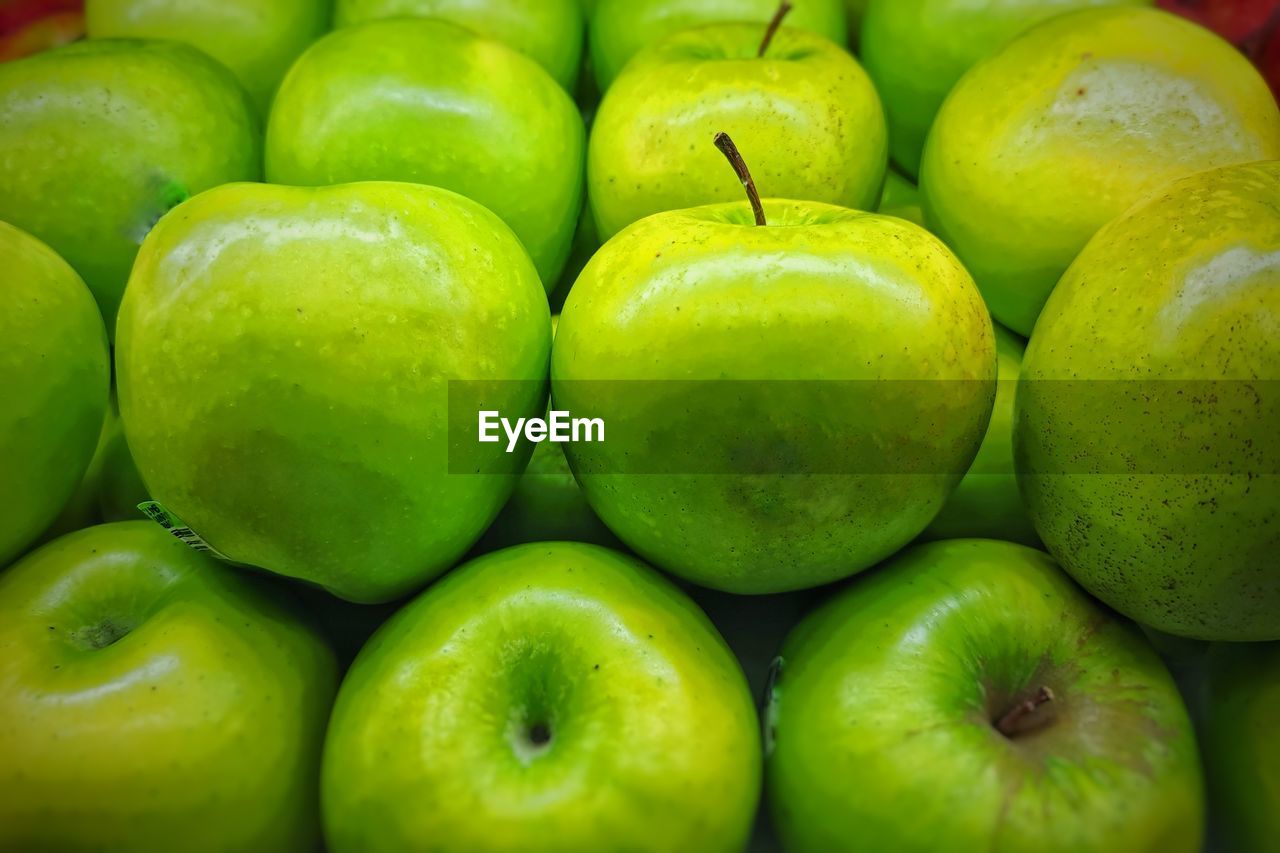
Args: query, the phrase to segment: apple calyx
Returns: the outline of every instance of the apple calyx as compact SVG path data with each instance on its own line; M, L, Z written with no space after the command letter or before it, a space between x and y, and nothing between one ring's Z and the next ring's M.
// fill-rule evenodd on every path
M786 15L792 10L792 4L787 0L782 0L778 8L769 23L758 49L757 58L763 58L772 40Z
M997 720L994 727L1004 736L1011 739L1038 729L1051 722L1049 715L1039 710L1045 705L1053 701L1055 697L1051 689L1042 685L1033 696L1016 704Z
M756 226L765 226L767 223L760 197L748 168L738 149L726 132L718 132L714 139L714 144L724 155L729 162L743 186L752 207Z

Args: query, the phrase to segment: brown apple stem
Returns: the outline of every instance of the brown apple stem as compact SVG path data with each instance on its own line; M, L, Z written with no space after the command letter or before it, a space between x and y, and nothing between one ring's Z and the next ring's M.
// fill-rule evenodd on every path
M716 146L724 155L734 170L745 190L753 210L756 226L763 226L767 224L759 194L746 164L736 146L726 132L718 132L715 137L714 142Z
M997 730L1007 737L1011 738L1037 728L1048 721L1038 712L1041 707L1055 699L1053 693L1047 686L1041 686L1034 696L1017 704L1003 715L996 723Z
M770 21L758 49L757 57L762 58L765 54L783 20L793 7L791 3L787 0L783 0Z

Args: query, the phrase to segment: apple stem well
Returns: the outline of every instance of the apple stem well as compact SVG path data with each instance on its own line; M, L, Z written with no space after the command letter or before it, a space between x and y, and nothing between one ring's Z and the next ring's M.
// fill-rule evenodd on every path
M793 7L791 3L786 0L782 1L768 25L758 49L757 58L763 58L768 48L783 20Z
M1041 686L1033 696L1016 704L997 720L994 727L1006 737L1013 738L1039 728L1048 723L1050 719L1039 709L1054 700L1054 693L1046 686Z
M730 137L724 132L720 132L715 135L714 143L727 159L745 190L752 208L756 226L762 226L767 225L760 197L748 168L742 156Z

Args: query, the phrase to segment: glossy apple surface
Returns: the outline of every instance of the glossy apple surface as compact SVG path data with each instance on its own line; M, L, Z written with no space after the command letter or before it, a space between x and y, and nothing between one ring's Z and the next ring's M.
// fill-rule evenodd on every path
M965 71L1029 27L1055 15L1087 7L1110 5L1152 5L1152 0L985 0L890 0L869 5L860 35L859 56L883 97L890 130L890 152L896 165L909 175L918 175L926 136L946 95Z
M726 22L759 22L763 36L763 27L773 18L780 4L774 0L700 0L696 4L680 0L598 0L590 21L588 42L591 52L591 59L600 91L605 92L634 55L644 47L678 31L703 24ZM843 46L847 37L844 0L792 0L793 9L786 18L787 25L817 33Z
M1027 337L1047 297L1070 262L1100 227L1169 181L1216 166L1280 157L1280 110L1260 74L1231 46L1195 24L1153 9L1120 7L1085 10L1061 15L1028 30L963 75L939 111L924 153L921 181L927 224L952 247L973 275L997 321Z
M1206 640L1255 641L1280 639L1280 566L1277 562L1280 437L1280 341L1275 333L1280 303L1280 162L1267 162L1210 170L1175 183L1103 228L1083 250L1055 290L1028 345L1016 407L1014 437L1017 469L1026 506L1045 545L1076 580L1119 612L1166 633Z
M139 245L157 218L187 196L228 181L256 180L259 175L260 136L247 98L227 69L189 46L168 42L106 39L79 43L0 66L0 217L45 241L74 267L96 297L110 336L114 334L116 311Z
M161 221L142 247L121 313L117 360L121 414L137 466L155 498L230 559L315 583L350 601L375 602L401 597L452 565L480 535L507 498L528 456L502 454L483 474L466 475L482 464L451 444L452 427L475 429L475 408L460 426L450 419L448 380L504 380L489 403L509 416L533 416L543 410L551 328L546 300L530 260L510 230L488 210L447 190L411 184L365 183L313 189L251 184L228 185L193 198Z
M566 90L572 91L578 80L584 43L584 10L579 0L409 0L336 0L334 11L336 27L372 20L406 16L437 18L461 25L479 34L502 42L535 60Z
M592 126L587 159L589 200L601 235L606 239L634 221L654 213L742 199L742 187L711 142L721 130L736 140L758 181L772 197L819 201L862 210L874 208L884 181L887 147L883 109L870 80L854 58L829 39L787 26L777 31L763 58L756 56L765 28L760 24L722 23L680 31L639 52L606 93Z
M996 324L995 329L998 387L987 431L971 466L940 512L930 523L922 535L925 539L986 538L1015 542L1038 547L1040 541L1019 493L1015 471L1013 449L1013 416L1017 386L1025 345L1019 337Z
M91 293L77 274L54 251L29 234L0 221L0 257L4 258L5 280L0 309L0 387L4 390L0 411L0 533L0 569L14 559L50 525L73 494L92 457L106 409L110 377L109 354L102 320Z
M461 566L397 613L365 646L343 683L329 729L321 780L326 840L333 853L431 848L499 851L612 849L624 838L654 850L736 851L744 848L759 794L760 758L757 719L742 671L706 616L684 594L647 566L611 550L577 543L535 543L499 551Z
M104 849L171 852L178 837L184 850L313 850L319 834L317 779L324 728L338 679L333 656L316 633L262 592L255 582L190 549L148 520L93 527L68 535L32 553L0 575L0 755L0 845L13 850Z
M802 622L785 643L765 718L767 791L785 849L796 851L880 850L1001 850L1009 853L1155 850L1197 853L1202 842L1204 815L1201 773L1188 714L1169 673L1135 626L1100 607L1071 582L1045 553L1004 541L954 540L914 547L849 587ZM1041 700L1047 689L1052 699L1011 715L1023 703Z
M765 200L766 226L756 226L747 203L714 205L651 216L625 229L594 256L571 291L562 312L551 362L555 407L606 421L606 442L565 444L566 453L591 506L622 541L651 563L695 583L734 592L763 593L813 586L853 574L895 552L926 526L969 466L982 438L995 391L995 347L991 323L971 279L951 253L926 231L905 221L817 203Z
M1280 723L1280 643L1218 644L1210 649L1206 663L1206 701L1202 739L1213 825L1219 830L1227 848L1238 853L1267 853L1280 837L1280 742L1275 735Z
M260 115L266 116L272 97L286 71L307 46L329 28L331 9L328 0L123 0L85 0L85 19L89 38L171 39L192 45L228 67L250 95Z
M481 38L453 24L439 20L399 19L356 24L336 31L313 45L294 65L277 95L267 132L265 173L273 183L309 186L368 180L406 181L448 188L487 206L511 227L532 257L547 291L553 288L568 255L582 197L585 133L575 103L534 61L499 42Z

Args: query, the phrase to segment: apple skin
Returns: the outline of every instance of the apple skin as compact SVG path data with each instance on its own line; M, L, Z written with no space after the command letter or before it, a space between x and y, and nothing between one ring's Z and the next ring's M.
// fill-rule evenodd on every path
M652 850L743 850L755 812L761 780L758 721L741 669L709 620L690 599L657 573L630 557L592 545L558 542L521 545L479 558L452 572L392 617L362 650L341 687L328 730L321 783L326 842L333 853L411 849L572 851L614 849L622 838ZM541 725L550 740L540 746L533 732Z
M924 531L921 539L985 538L1003 540L1040 548L1041 543L1021 498L1015 472L1013 448L1013 420L1016 390L1025 346L1022 339L997 324L994 328L997 354L997 392L986 434L970 468L938 514Z
M499 42L481 38L453 24L430 19L396 19L355 25L332 32L307 50L287 75L273 107L266 138L266 174L273 183L310 186L367 180L411 181L450 189L487 206L511 227L529 252L548 292L553 288L568 256L582 198L585 136L582 120L572 99L534 61Z
M132 520L140 518L139 504L151 498L133 459L118 411L117 401L113 398L107 414L98 449L91 467L97 466L97 485L95 497L99 517L106 522Z
M49 526L73 494L91 459L107 405L110 374L108 343L102 321L91 293L73 269L49 247L18 228L0 221L0 253L6 269L0 324L0 388L4 388L4 402L0 409L0 539L0 568L9 564Z
M367 183L320 188L232 184L195 197L161 220L144 243L122 307L116 359L121 413L137 466L154 497L230 559L319 584L342 598L365 603L392 600L416 589L460 558L500 510L529 454L504 454L500 445L451 447L450 432L475 434L475 408L454 424L448 405L447 379L502 380L489 402L509 417L538 415L544 409L550 317L533 265L511 231L487 209L450 191L413 184ZM472 461L489 473L465 477L449 470L472 470Z
M927 223L956 253L972 273L997 321L1027 337L1058 278L1097 229L1167 182L1211 167L1280 157L1280 110L1260 74L1231 46L1197 25L1153 9L1117 7L1070 12L1031 28L963 75L939 112L926 145L920 183Z
M260 173L260 137L252 109L243 91L225 68L192 47L170 42L102 39L74 44L0 66L0 218L32 233L52 247L76 269L95 296L110 336L114 334L116 310L139 245L152 224L167 210L187 196L222 183L257 179Z
M143 517L137 505L150 498L134 464L124 435L113 390L92 457L79 483L54 520L39 537L37 543L43 544L71 532L103 522L137 520Z
M994 398L996 359L991 321L969 276L948 249L922 229L902 220L810 202L765 200L767 227L757 227L745 201L653 215L630 226L604 246L587 265L565 303L553 351L552 380L556 408L605 419L606 442L565 444L566 453L591 507L621 540L649 562L697 584L738 593L778 592L818 585L861 571L899 549L923 530L963 475L978 448Z
M336 0L334 10L335 26L343 26L373 20L411 16L446 20L467 28L480 35L500 41L538 62L565 90L572 91L578 80L584 44L584 11L579 0L423 0Z
M1256 641L1280 639L1280 523L1275 460L1280 457L1275 379L1280 376L1280 351L1275 330L1280 298L1280 163L1270 162L1214 169L1176 182L1106 226L1087 245L1056 287L1028 345L1016 405L1014 433L1015 461L1024 502L1044 543L1066 570L1089 591L1123 614L1166 633L1203 640Z
M855 51L859 43L861 29L870 0L844 0L848 38L848 45L851 51Z
M742 186L711 141L722 130L736 140L761 189L771 197L813 200L864 210L874 208L884 182L888 154L884 114L872 83L855 59L830 39L784 26L775 35L764 58L757 57L762 27L751 23L721 23L679 31L638 52L604 96L592 126L588 148L587 168L589 199L600 235L607 239L632 222L654 213L742 199Z
M1199 851L1204 822L1201 773L1188 714L1168 672L1133 624L1113 616L1082 593L1043 552L1010 543L985 540L953 540L914 547L846 589L802 622L785 643L766 716L766 787L784 847L793 851L884 850L902 851L969 850L1051 853L1074 851ZM1055 699L1040 709L1051 715L1043 726L1008 738L992 723L1043 686L1052 690Z
M475 552L485 552L523 543L558 540L591 543L620 549L621 544L590 507L574 477L561 445L544 442L537 445L509 500L477 544Z
M1207 656L1204 713L1201 730L1209 797L1211 822L1233 853L1271 853L1280 837L1280 742L1275 735L1280 723L1280 643L1220 644L1213 644Z
M588 44L599 90L605 93L632 57L644 47L680 30L703 24L752 21L759 22L758 31L762 39L767 25L777 11L779 3L774 0L700 0L696 4L684 0L598 0L594 14L590 18ZM843 0L793 0L793 9L785 20L788 26L815 32L843 46L847 43L847 26Z
M328 0L115 0L85 0L85 22L90 39L105 38L171 39L186 43L210 55L231 70L252 99L259 116L266 116L273 96L286 71L307 46L329 29L331 8Z
M168 852L181 837L183 850L312 850L319 838L317 786L324 725L337 682L335 659L318 635L244 577L185 546L148 520L97 526L65 536L24 558L0 576L0 755L0 847L17 850L96 849Z
M915 183L892 167L886 170L886 177L877 208L877 212L904 219L922 227L925 225L918 187Z
M984 0L895 0L870 4L861 29L859 55L883 97L890 130L890 150L894 163L911 177L918 175L926 136L947 93L972 65L998 50L1022 30L1053 16L1082 8L1111 5L1152 5L1152 0Z

